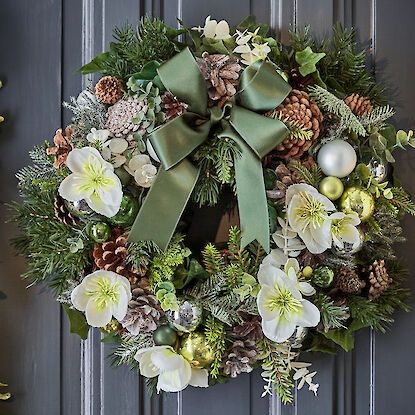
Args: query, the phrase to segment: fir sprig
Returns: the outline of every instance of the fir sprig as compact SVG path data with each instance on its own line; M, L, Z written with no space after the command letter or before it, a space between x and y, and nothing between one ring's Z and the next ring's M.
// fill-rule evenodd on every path
M213 361L211 364L209 371L212 377L216 378L219 374L219 370L220 366L226 347L226 334L224 324L220 321L216 319L210 314L205 321L205 333L206 339L211 348L213 352Z
M349 319L348 307L343 307L335 304L333 300L326 295L322 293L318 293L313 301L316 306L320 310L321 320L325 329L334 328L346 328L344 325L345 320Z
M311 171L300 162L296 160L292 160L287 166L290 170L299 173L305 183L306 183L317 188L321 180L322 176L321 168L317 165L313 166Z

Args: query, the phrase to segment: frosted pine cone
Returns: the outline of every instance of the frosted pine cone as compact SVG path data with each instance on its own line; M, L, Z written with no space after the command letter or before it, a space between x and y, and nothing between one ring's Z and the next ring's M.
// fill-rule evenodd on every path
M233 344L231 350L224 358L220 366L225 374L235 379L239 374L244 373L250 373L253 369L252 365L258 360L258 354L256 348L255 342L250 340L236 340Z
M126 315L121 322L122 326L134 335L138 335L141 332L151 332L157 330L157 322L164 313L157 298L147 289L139 288L135 288L132 292L132 299L129 303Z
M161 97L161 102L160 106L164 113L165 117L165 122L168 122L187 111L188 105L185 103L180 101L174 96L170 92L166 91Z
M216 103L220 107L234 95L236 94L236 87L239 82L239 73L242 69L236 59L227 55L217 54L210 55L208 52L204 52L201 58L196 58L197 62L206 82L210 99Z
M281 158L300 158L310 148L314 141L318 138L323 120L322 114L316 103L314 103L306 92L293 89L287 98L275 109L265 114L272 118L284 120L287 124L291 123L293 129L300 129L309 135L308 139L301 139L290 133L276 148L276 154Z
M373 105L372 107L371 102L368 98L364 97L361 97L359 94L355 93L344 98L344 102L348 105L351 110L355 115L360 116L373 110Z
M123 95L121 82L117 78L110 76L105 76L99 80L95 87L95 93L101 102L108 104L114 104L121 99Z
M145 130L147 121L144 116L141 121L132 121L135 119L142 113L146 114L148 110L147 100L139 101L137 96L133 96L119 101L108 109L107 114L107 118L106 129L109 130L114 137L125 137L137 131L141 135L145 135Z

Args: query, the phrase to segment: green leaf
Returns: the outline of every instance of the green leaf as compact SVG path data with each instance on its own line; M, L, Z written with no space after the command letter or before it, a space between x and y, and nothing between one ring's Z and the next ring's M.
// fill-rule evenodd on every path
M337 348L332 346L329 341L329 340L324 337L324 336L317 332L313 335L311 343L308 348L305 349L306 352L310 352L310 351L326 353L331 354L336 354L337 352Z
M114 331L114 332L108 334L101 339L101 342L104 343L120 343L123 341L118 333L118 331Z
M165 31L166 34L169 39L173 39L178 36L187 32L187 30L188 29L184 28L179 29L168 26L164 24L163 24Z
M219 40L204 38L202 44L202 49L206 51L211 54L223 54L228 55L229 53L228 49L227 49L222 40Z
M301 75L304 76L313 73L317 70L316 63L322 59L326 54L324 53L314 53L309 45L307 48L302 51L298 51L295 55L296 62L300 65L299 70Z
M363 181L364 181L368 180L371 174L370 169L363 163L361 163L357 165L355 171L359 178L360 179Z
M355 331L366 326L365 324L356 319L352 321L352 322L347 329L334 329L330 330L326 333L323 331L319 331L322 335L331 340L343 348L346 352L352 350L354 346L354 331Z
M83 66L74 73L78 73L87 74L98 72L101 72L102 68L102 62L106 60L109 56L109 52L105 52L98 55L90 62Z
M82 340L86 340L88 336L88 332L90 327L87 323L86 319L83 313L75 309L71 308L66 304L62 304L63 308L67 314L70 322L70 332L79 335Z

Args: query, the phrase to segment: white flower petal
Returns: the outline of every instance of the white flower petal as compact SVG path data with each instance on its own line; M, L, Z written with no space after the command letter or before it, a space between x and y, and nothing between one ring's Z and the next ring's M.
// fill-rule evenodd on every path
M302 294L308 296L314 295L316 292L316 291L312 285L306 282L299 282L299 289Z
M200 369L191 367L191 377L189 383L191 386L196 387L202 387L206 388L209 386L208 383L208 371L205 369Z
M88 184L85 178L79 174L75 173L66 177L60 184L58 191L60 196L65 199L72 202L81 200L91 195L93 190Z
M92 299L91 298L86 307L85 313L88 324L93 327L103 327L108 324L111 320L112 316L110 308L107 307L103 308L98 305L97 302Z
M266 321L262 320L262 326L264 334L267 338L278 343L281 343L285 341L294 333L296 324L283 318L271 320Z
M127 312L128 304L129 299L126 292L123 287L119 292L119 295L118 304L113 305L112 310L112 315L119 321L121 321L125 316Z
M80 284L81 285L76 286L74 290L72 291L71 296L71 300L73 305L77 310L81 311L85 311L87 305L90 298L87 293L84 285Z
M302 308L300 313L296 317L296 324L303 327L313 327L317 326L320 320L320 313L318 309L314 304L307 300L303 299L302 302Z
M139 361L140 374L145 377L150 378L157 376L160 372L158 368L152 363L151 359L152 351L145 351L144 353L140 353L140 349L135 356L135 359Z

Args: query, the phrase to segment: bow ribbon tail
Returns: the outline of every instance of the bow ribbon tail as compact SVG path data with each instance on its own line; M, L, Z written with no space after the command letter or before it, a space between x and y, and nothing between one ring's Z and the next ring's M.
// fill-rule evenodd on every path
M245 142L243 139L236 135L233 138L238 145L241 151L241 156L235 159L235 174L237 193L241 232L241 250L254 240L258 241L267 253L270 251L269 226L269 216L261 162L258 157Z
M200 171L188 160L184 159L173 168L167 171L161 167L139 212L128 236L128 242L149 241L153 241L164 251L167 247L171 239L196 183L198 179Z

